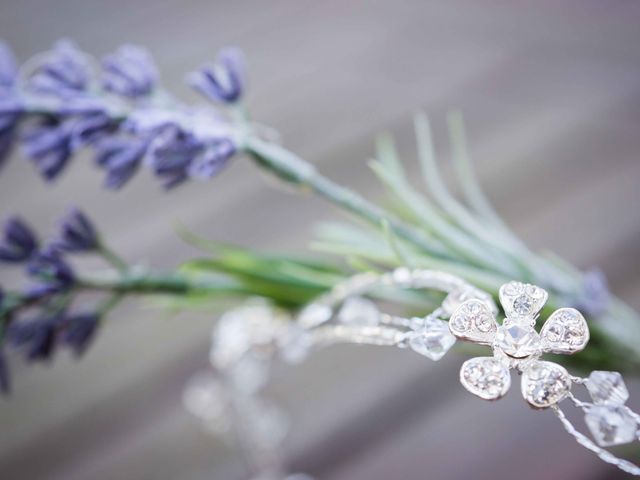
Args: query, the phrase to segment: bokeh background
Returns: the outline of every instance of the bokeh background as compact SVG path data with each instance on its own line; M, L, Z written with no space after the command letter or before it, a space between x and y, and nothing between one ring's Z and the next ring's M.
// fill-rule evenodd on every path
M499 210L532 247L552 250L581 267L599 266L608 274L612 291L640 309L640 3L627 0L535 1L458 0L440 3L417 0L371 1L174 1L0 0L0 36L10 42L23 60L63 37L73 38L87 51L101 56L124 42L146 45L155 56L166 86L188 99L196 99L182 83L184 74L215 55L217 48L230 44L242 46L251 62L249 104L255 118L278 129L286 145L314 163L325 173L376 198L381 191L366 167L376 133L388 129L397 135L405 158L412 160L411 113L422 107L431 115L445 173L448 150L444 125L445 111L455 107L463 110L480 179ZM464 392L457 379L463 356L453 353L437 364L409 352L361 347L336 347L319 354L299 368L278 368L269 394L292 413L295 426L287 444L287 460L294 470L304 470L322 479L611 479L623 476L574 443L552 416L527 409L516 389L498 404L479 401ZM206 434L181 406L181 390L190 374L206 366L212 316L190 314L173 317L129 303L115 312L87 356L78 362L61 356L51 366L24 366L14 362L14 394L0 401L0 478L10 480L80 480L241 479L247 476L239 454ZM102 179L87 157L79 157L55 186L44 185L17 152L0 176L0 214L19 213L46 231L69 204L81 205L109 235L110 242L129 259L166 269L196 253L175 237L174 226L179 222L210 238L264 248L303 250L311 237L313 221L338 217L342 214L318 199L292 196L276 189L243 158L209 184L191 184L165 195L150 177L142 174L117 195L100 189ZM18 281L17 271L3 271L0 278L9 285ZM631 406L640 408L640 391L635 383Z

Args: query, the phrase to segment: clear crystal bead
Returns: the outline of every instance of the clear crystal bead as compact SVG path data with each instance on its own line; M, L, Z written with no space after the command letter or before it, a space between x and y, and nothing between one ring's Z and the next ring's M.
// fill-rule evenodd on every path
M591 397L596 404L611 405L622 405L628 400L629 394L621 374L617 372L605 371L593 371L589 376L586 383L587 388Z
M330 306L317 303L314 303L304 308L300 313L297 320L303 325L308 328L316 326L330 320L333 314L333 310Z
M182 400L186 410L203 421L208 429L217 433L223 432L229 429L230 423L228 412L228 400L223 386L219 380L210 372L205 371L194 375L188 382L183 392Z
M441 320L433 318L426 318L424 329L413 334L409 340L409 344L412 350L433 360L436 361L443 357L450 348L454 345L456 340L449 330L448 324Z
M255 393L265 385L269 378L269 370L268 365L265 360L252 354L246 354L227 371L234 388L240 391L248 393Z
M503 325L499 328L496 335L495 346L511 357L522 358L535 354L539 350L540 342L540 337L533 327L517 323L511 323Z
M585 416L585 421L594 438L599 445L604 447L632 442L636 437L638 426L633 417L628 413L624 407L608 405L598 405L589 409Z
M310 332L298 324L292 323L284 335L279 340L279 350L280 356L286 363L295 364L299 364L307 358L312 348L313 344Z
M343 305L338 314L339 321L344 324L349 325L376 326L379 322L380 313L375 303L365 298L359 297L351 297L346 300Z

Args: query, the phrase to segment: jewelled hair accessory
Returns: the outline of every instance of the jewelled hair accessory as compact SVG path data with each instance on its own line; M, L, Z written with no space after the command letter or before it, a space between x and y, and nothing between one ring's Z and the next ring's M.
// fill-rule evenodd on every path
M535 327L548 295L541 287L512 281L499 288L499 299L506 316L501 324L496 319L498 309L490 295L453 275L438 271L400 268L384 274L365 273L353 276L310 304L293 320L265 305L243 307L224 314L214 331L211 361L220 378L201 377L185 391L185 403L189 409L203 419L210 428L218 433L232 429L227 419L232 418L240 425L234 435L245 447L249 446L256 472L267 473L273 478L284 478L277 453L280 441L284 439L287 423L284 414L260 398L259 391L267 381L270 363L278 358L292 364L304 360L312 350L337 343L352 343L408 348L435 361L443 357L458 339L492 347L493 355L472 358L464 362L460 371L460 381L467 390L482 399L498 400L510 389L512 369L521 375L521 391L525 400L536 409L551 409L560 420L564 428L582 445L595 453L604 461L634 475L640 475L640 467L617 457L602 447L628 443L638 439L640 416L625 405L629 395L621 375L616 372L594 371L586 378L572 376L562 365L541 359L542 354L572 354L585 348L589 340L588 324L580 312L572 308L561 308L552 313L538 332ZM424 317L407 318L382 312L371 298L384 298L384 289L391 288L436 290L448 293L443 301ZM559 403L566 399L585 412L585 422L595 441L578 431L560 408ZM580 400L572 391L573 386L585 386L592 402Z

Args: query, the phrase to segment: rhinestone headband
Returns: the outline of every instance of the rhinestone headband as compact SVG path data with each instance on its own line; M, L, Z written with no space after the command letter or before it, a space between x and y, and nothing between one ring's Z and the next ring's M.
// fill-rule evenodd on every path
M279 358L289 363L297 363L305 359L312 350L338 343L352 343L408 348L434 361L441 359L458 339L492 347L493 355L472 358L464 362L460 371L460 381L469 392L485 400L496 400L504 396L511 386L511 369L521 374L521 392L527 403L537 409L553 411L564 427L580 444L597 454L602 460L634 475L640 475L640 468L602 448L638 440L640 416L625 405L629 395L619 372L594 371L586 378L574 376L558 363L539 359L545 353L570 355L585 348L589 340L589 329L582 313L572 308L561 308L552 313L538 332L534 326L549 295L541 287L513 281L504 285L499 289L499 300L506 317L500 324L496 318L498 309L491 296L451 274L429 270L400 268L384 274L365 273L353 276L303 309L294 321L265 305L246 306L226 313L214 328L211 363L220 375L216 377L200 375L185 391L185 405L216 433L235 431L235 438L244 436L242 444L249 448L254 470L261 475L268 473L275 478L284 478L276 452L286 432L286 416L273 406L263 401L257 393L267 381L270 361ZM384 298L384 290L389 288L438 290L448 295L427 316L410 318L383 313L369 297ZM584 412L586 424L595 442L574 427L558 405L566 399ZM581 401L571 390L575 385L585 387L592 401ZM301 473L286 478L290 480L308 478ZM234 418L236 426L229 425L229 418Z

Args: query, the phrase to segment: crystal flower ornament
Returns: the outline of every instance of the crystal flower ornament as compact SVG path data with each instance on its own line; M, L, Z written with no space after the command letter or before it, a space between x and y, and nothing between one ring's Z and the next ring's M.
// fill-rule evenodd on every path
M500 302L507 316L500 325L488 305L481 300L471 299L461 304L451 317L449 327L453 335L460 339L492 346L494 357L475 357L463 363L460 373L460 381L466 389L483 399L495 400L503 396L509 390L511 382L510 370L515 369L522 374L521 391L526 401L535 408L547 408L567 397L571 387L571 377L565 368L555 363L538 359L544 353L572 354L585 348L589 340L589 331L586 321L580 312L572 308L561 308L552 313L538 333L535 328L537 318L548 297L547 292L539 287L514 281L503 285L499 291Z

